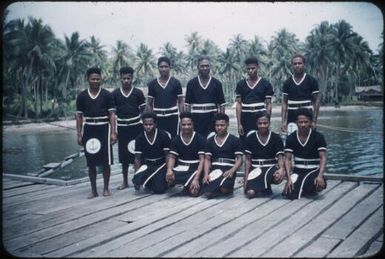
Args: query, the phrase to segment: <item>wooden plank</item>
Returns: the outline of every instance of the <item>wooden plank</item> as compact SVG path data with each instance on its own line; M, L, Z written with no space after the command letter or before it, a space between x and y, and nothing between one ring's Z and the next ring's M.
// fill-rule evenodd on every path
M171 209L161 210L158 213L139 219L135 225L131 224L127 225L125 229L114 230L99 237L91 239L85 241L85 248L77 253L67 254L68 255L80 257L97 256L105 256L107 250L115 250L113 249L123 246L128 242L152 232L179 221L211 206L221 201L212 200L208 201L200 197L196 198L184 197L172 197L172 199L182 199L185 201L178 207L172 207Z
M358 203L355 207L340 219L330 228L325 231L322 236L330 238L335 238L343 240L349 235L370 215L381 206L383 206L383 187L378 189L363 200Z
M372 242L374 240L383 232L383 208L381 207L367 220L355 231L346 239L334 250L327 257L349 257L347 258L355 257L361 254Z
M325 178L327 179L334 180L353 181L358 181L362 182L364 181L373 182L382 183L384 180L382 175L376 176L355 175L339 174L337 174L325 173Z
M326 256L324 255L330 252L328 251L332 251L342 240L340 240L342 239L322 237L322 236L319 238L309 246L302 250L293 257L308 258L321 258Z
M339 219L350 210L361 200L373 191L377 185L359 185L354 190L350 190L330 206L325 207L322 211L308 217L309 220L299 229L293 233L282 242L269 251L261 255L266 256L273 257L280 256L293 256L311 242L315 238L319 236L324 231L335 223Z
M260 205L257 203L252 204L249 200L236 196L228 198L223 202L210 207L206 210L202 211L187 219L180 221L175 224L165 227L158 231L142 237L133 241L128 244L131 247L130 252L133 256L139 257L146 256L157 256L167 250L172 250L169 246L178 246L179 244L201 236L226 223L235 220L244 213L249 213L255 210ZM112 256L117 256L122 252L117 249L110 254ZM175 234L180 232L180 235Z
M313 218L321 213L337 201L348 192L352 190L357 185L353 182L344 182L331 189L326 193L318 197L318 199L309 199L312 201L305 206L294 213L289 217L282 220L266 231L260 236L241 246L238 246L229 253L220 253L221 256L230 256L243 257L249 255L260 256L272 249L276 249L281 244L286 243L287 238L299 229L304 226ZM292 207L296 203L305 203L306 199L292 200ZM288 257L288 254L280 254L280 256ZM242 240L243 236L239 236L239 240ZM219 246L216 250L220 251Z
M383 201L382 197L383 189L378 187L376 190L362 200L358 200L359 203L355 206L349 212L343 216L329 227L321 236L319 240L315 240L309 245L302 250L294 256L307 257L313 257L313 255L317 254L317 257L324 257L330 253L334 248L336 246L356 229L365 219L382 205ZM326 243L330 242L331 246L335 240L334 246L331 247L324 244L326 239ZM337 207L337 211L341 208ZM330 213L330 211L325 213Z
M56 256L62 257L67 250L70 253L75 251L71 247L78 249L81 247L81 243L87 238L94 237L101 233L105 238L104 233L117 228L116 224L123 228L127 224L136 223L137 219L133 218L120 220L118 216L105 221L100 222L90 226L69 232L42 242L35 243L31 248L27 248L28 251L38 252L43 255L52 253ZM158 214L157 212L163 208L166 210L173 207L176 207L184 202L182 199L175 199L173 204L165 204L164 196L156 195L152 195L154 196L139 200L132 204L136 206L131 208L131 214L136 214L149 216L149 213ZM153 198L153 202L150 202L150 198ZM101 232L100 227L105 230ZM97 231L93 231L94 227ZM83 234L87 232L87 235Z
M28 186L33 184L33 183L17 181L16 180L6 179L2 178L3 185L3 195L5 190L6 191L17 188L22 187Z
M277 194L277 190L282 190L273 186L273 190L276 196L270 197L273 199L265 198L248 199L243 197L238 198L245 200L244 206L248 206L254 208L254 209L246 213L243 213L240 217L212 230L204 235L200 236L201 235L196 236L192 239L185 239L185 242L177 246L174 244L165 251L155 256L180 257L196 257L198 252L210 247L215 244L223 242L224 246L232 243L231 241L225 244L225 240L231 239L240 242L235 236L237 232L246 231L249 229L258 230L253 227L256 221L265 219L265 216L269 214L266 218L271 219L270 215L272 215L278 211L280 211L282 207L286 207L290 202L289 200L283 199ZM237 207L239 206L237 200L229 200L232 206ZM200 256L207 256L203 252ZM200 228L200 224L195 227ZM265 223L260 225L266 226Z
M160 243L157 238L152 238L152 242L156 241L155 243L137 252L134 251L134 256L143 257L161 257L166 255L169 256L177 249L186 249L185 245L190 249L191 245L195 240L200 242L203 237L207 241L213 241L207 237L208 235L212 236L212 232L214 232L220 237L226 236L226 232L230 237L233 232L238 230L240 226L250 224L255 218L254 214L258 214L259 217L263 217L263 214L268 214L290 201L284 200L280 200L272 205L270 200L267 198L263 198L256 200L247 200L244 198L238 197L238 199L231 199L226 202L229 208L226 211L216 215L206 220L198 220L190 225L177 225L173 228L166 228L163 232L163 236L171 235L166 232L174 233L179 230L183 230L181 234L177 236L173 236ZM183 253L191 250L186 250L182 250ZM221 206L221 210L225 206ZM212 216L215 213L211 212Z
M79 246L76 247L72 246L59 250L51 254L47 254L47 256L66 256L87 257L104 256L110 250L123 246L125 243L152 232L166 225L175 223L174 222L190 216L191 214L200 210L203 210L212 204L202 203L202 198L191 198L192 202L182 202L180 206L174 207L166 211L161 209L158 214L154 214L149 217L142 218L135 222L135 224L128 224L118 229L112 229L111 231L97 235L81 242L79 242Z
M381 258L381 251L383 256L383 245L384 245L382 241L379 241L377 240L372 243L371 244L366 252L359 256L357 257L362 257L369 258L367 257L377 258Z

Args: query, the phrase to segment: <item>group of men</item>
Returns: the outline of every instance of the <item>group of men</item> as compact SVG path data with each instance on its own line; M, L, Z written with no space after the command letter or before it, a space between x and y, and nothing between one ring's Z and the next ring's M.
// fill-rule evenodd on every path
M286 176L287 182L282 194L291 199L299 199L303 193L314 194L326 188L326 182L323 175L326 169L326 142L322 135L315 130L319 109L319 93L317 81L305 72L305 58L301 55L296 55L292 58L293 74L283 85L282 114L281 131L292 133L287 137L285 146L279 135L270 130L270 120L272 109L273 88L268 80L258 75L259 62L254 56L245 60L247 77L236 84L236 115L239 137L228 133L229 118L225 111L225 100L221 82L211 75L210 59L206 56L199 57L197 64L198 75L187 83L185 96L183 95L181 82L171 75L171 60L162 56L158 60L159 77L149 82L147 101L142 91L132 86L134 71L131 67L120 68L121 87L117 88L111 93L101 87L101 69L92 67L86 71L89 88L80 93L76 101L77 108L76 120L78 143L84 147L91 187L90 199L98 196L96 185L96 166L102 166L104 183L103 197L112 195L109 189L110 167L112 160L112 145L118 140L119 161L122 165L123 184L118 189L128 188L128 169L130 164L134 164L134 174L132 181L136 190L143 187L159 194L176 185L183 185L183 191L192 196L204 195L210 198L233 192L236 174L242 165L245 156L244 171L244 193L249 198L271 194L271 184L279 184Z

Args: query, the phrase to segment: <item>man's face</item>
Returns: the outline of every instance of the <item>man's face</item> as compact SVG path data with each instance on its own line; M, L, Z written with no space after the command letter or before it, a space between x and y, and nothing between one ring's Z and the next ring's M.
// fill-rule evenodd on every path
M228 123L224 120L216 120L215 123L215 130L218 135L223 135L227 133L228 125Z
M309 129L311 126L311 120L307 117L303 115L299 115L301 116L298 116L296 122L299 130Z
M210 64L209 60L205 59L204 59L200 61L198 65L198 69L199 75L204 76L208 76L210 73Z
M155 130L156 126L156 125L153 119L151 118L145 118L143 121L143 127L145 132L148 133L153 132Z
M257 127L259 132L264 133L268 131L269 129L270 123L268 119L268 118L263 116L263 117L258 118L257 123Z
M129 74L122 74L121 77L121 82L123 87L131 87L133 79L133 75Z
M101 83L101 75L94 73L90 75L89 74L88 81L89 85L92 89L96 89L100 87Z
M302 74L304 71L304 63L302 59L303 58L297 57L292 60L292 62L293 70L295 74Z
M250 77L255 78L257 74L258 66L255 64L247 64L246 67L247 75Z
M170 73L170 67L167 62L162 61L159 65L158 68L160 75L164 77L168 77Z
M181 125L181 129L182 133L187 134L191 133L193 130L193 123L191 118L183 118L184 119L181 119L180 123Z

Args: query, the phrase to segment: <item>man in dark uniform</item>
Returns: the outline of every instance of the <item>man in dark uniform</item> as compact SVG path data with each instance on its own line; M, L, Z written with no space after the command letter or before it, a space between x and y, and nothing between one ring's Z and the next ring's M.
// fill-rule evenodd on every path
M211 76L210 71L210 60L208 56L203 56L198 59L198 76L192 79L187 83L185 103L186 111L191 111L192 113L195 127L195 131L206 137L211 133L215 131L214 124L214 114L218 112L225 113L225 101L222 84L219 80Z
M135 173L132 181L136 190L139 190L141 185L148 188L157 194L164 193L168 187L166 180L167 158L170 146L170 139L168 134L164 131L157 128L157 115L151 112L142 113L143 128L144 130L135 138Z
M277 184L281 183L285 175L284 158L284 148L282 140L278 134L270 130L270 115L265 111L257 112L257 117L256 122L258 130L247 135L245 150L246 155L244 181L244 189L245 195L249 198L259 197L272 194L271 184Z
M206 198L212 198L222 194L228 194L233 192L237 171L242 164L243 149L239 138L233 135L228 133L229 121L229 117L223 113L217 113L214 118L216 135L210 137L207 142L207 147L205 155L204 172L202 192L205 192Z
M115 106L112 94L101 86L101 69L93 67L87 70L87 79L89 84L89 88L81 92L76 99L76 118L77 138L78 144L84 146L85 154L87 161L88 170L91 186L91 192L87 198L93 198L98 196L96 184L96 176L97 178L96 166L103 166L103 171L104 187L103 196L111 196L109 189L110 167L113 161L112 150L112 145L117 141L116 129Z
M272 104L271 100L274 94L272 86L267 80L259 76L257 72L259 64L258 59L254 57L250 57L245 60L247 74L247 78L238 82L236 88L236 115L239 135L244 145L244 142L248 133L252 130L257 130L256 117L257 112L262 111L267 111L271 116L272 108Z
M298 129L286 138L285 153L285 166L288 179L284 189L283 195L285 195L290 199L300 199L301 195L304 194L314 195L326 188L327 184L323 173L326 171L327 149L327 144L322 134L312 129L312 112L305 108L301 108L296 111L296 121ZM294 167L292 164L294 159Z
M171 142L169 158L168 159L166 180L170 187L176 184L181 184L184 186L184 190L190 195L195 197L199 195L201 183L201 178L204 167L204 157L206 146L206 139L198 133L194 131L194 125L191 113L189 112L182 112L180 115L181 130L179 135L174 137Z
M157 127L166 131L171 134L171 138L175 136L179 133L179 112L182 112L184 107L182 88L180 81L170 75L171 63L170 59L166 57L160 57L158 60L158 66L160 77L151 81L148 85L148 94L147 111L157 113L158 122Z
M112 93L116 107L118 142L119 160L122 165L123 184L117 188L120 190L128 187L128 172L129 164L134 164L134 141L137 135L142 132L143 128L140 118L141 113L144 111L145 105L145 98L141 90L132 86L134 70L130 67L123 67L120 69L121 87L116 89Z
M282 121L281 128L282 132L288 132L289 134L296 130L295 117L295 111L300 108L306 108L312 110L312 114L313 120L311 125L314 130L316 127L320 104L320 99L318 83L315 78L305 73L305 59L303 55L298 54L293 56L291 63L293 67L293 75L284 82L282 91L283 95L281 113Z

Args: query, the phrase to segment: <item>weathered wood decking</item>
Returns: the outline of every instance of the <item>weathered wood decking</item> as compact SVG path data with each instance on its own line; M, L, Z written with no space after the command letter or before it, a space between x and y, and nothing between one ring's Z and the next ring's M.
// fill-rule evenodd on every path
M110 186L114 195L110 197L99 197L89 200L85 198L91 189L88 182L67 186L61 186L24 182L3 178L3 244L9 254L24 257L354 257L371 255L380 251L383 244L383 182L373 182L330 179L326 190L320 196L291 201L285 199L280 195L283 186L273 186L273 196L266 198L246 199L243 195L239 176L237 180L235 193L231 196L208 200L202 197L193 198L180 195L178 187L162 195L153 195L142 190L138 195L132 187L121 191L115 190L121 181L121 175L115 172L112 176ZM101 195L102 179L98 174L98 188Z

